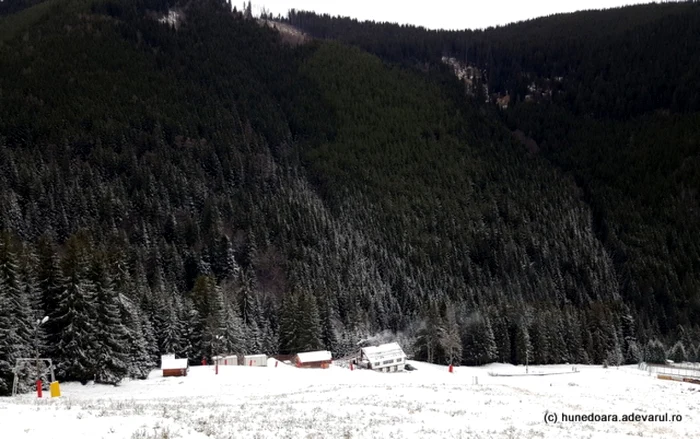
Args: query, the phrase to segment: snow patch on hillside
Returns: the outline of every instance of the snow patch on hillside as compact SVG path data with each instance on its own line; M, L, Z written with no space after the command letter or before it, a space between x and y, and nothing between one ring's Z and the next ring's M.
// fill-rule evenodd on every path
M263 26L268 26L278 31L282 37L284 41L296 44L300 44L308 42L311 38L305 33L299 29L289 24L267 19L257 19L258 23Z
M183 16L181 11L175 10L169 10L168 13L157 19L161 23L170 25L176 28L178 28L182 20Z

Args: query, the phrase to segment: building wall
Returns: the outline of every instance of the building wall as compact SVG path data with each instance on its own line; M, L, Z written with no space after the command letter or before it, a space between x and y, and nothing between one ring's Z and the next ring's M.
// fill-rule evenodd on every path
M163 372L163 376L166 377L174 377L187 376L187 369L164 369Z
M319 368L324 369L329 367L331 363L330 361L309 362L305 363L301 363L295 360L295 363L296 367L303 368Z

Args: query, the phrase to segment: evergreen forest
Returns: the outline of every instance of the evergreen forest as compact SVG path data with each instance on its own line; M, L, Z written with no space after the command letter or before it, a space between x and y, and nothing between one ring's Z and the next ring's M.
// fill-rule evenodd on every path
M273 17L253 18L250 7L221 0L5 0L0 3L0 396L10 393L17 358L52 357L58 380L118 384L123 378L144 379L166 352L198 364L220 353L290 354L327 348L337 359L355 352L358 344L397 340L413 359L441 364L631 364L643 361L700 361L700 38L700 3L667 3L557 15L479 31L439 31L295 11L275 19L308 34L306 41L291 40L271 26ZM478 74L460 81L446 57Z

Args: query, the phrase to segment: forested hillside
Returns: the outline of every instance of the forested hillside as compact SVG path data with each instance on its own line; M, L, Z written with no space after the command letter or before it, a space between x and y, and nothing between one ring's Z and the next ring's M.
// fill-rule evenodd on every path
M55 359L59 379L113 383L125 376L144 377L162 353L171 352L195 362L221 352L289 353L322 347L344 356L361 340L389 331L417 358L442 363L636 362L644 355L659 359L657 336L669 345L673 358L698 356L698 232L682 222L693 206L685 203L649 224L637 203L656 203L645 190L633 199L626 192L639 187L614 168L604 170L621 179L614 185L571 144L546 146L537 111L499 115L464 98L464 87L443 68L417 70L414 63L394 62L340 42L320 41L294 46L283 43L279 35L220 2L52 0L0 17L0 394L8 393L15 359L34 355L34 320L48 314L49 322L39 327L40 354ZM682 114L670 142L678 142L685 157L697 151L697 131L689 130L692 114ZM512 135L508 124L527 124L530 133L551 155L532 155ZM697 162L663 161L681 187L697 175ZM643 156L660 148L655 125L646 122L638 140ZM670 288L676 278L683 292L669 289L668 302L659 309L660 296L643 290L653 281ZM641 276L632 258L641 257L658 271ZM562 116L573 128L584 130L573 110ZM615 201L628 200L614 209L597 197L600 190ZM609 162L631 173L621 162L629 153L620 152ZM638 244L621 258L618 248L628 249L632 238ZM658 265L670 247L675 258ZM177 18L174 25L163 19L170 10ZM650 245L664 245L655 253L646 253ZM659 161L640 161L638 166L655 166ZM680 186L658 186L667 193ZM694 250L696 259L679 257ZM698 197L688 185L686 197ZM604 121L589 122L604 130Z
M700 23L700 5L696 2L674 2L552 16L483 31L431 31L417 27L359 21L347 18L322 16L307 12L291 11L288 21L315 36L342 41L365 49L390 62L444 74L441 57L453 57L465 66L483 71L483 77L472 81L472 91L482 81L491 92L490 101L506 94L510 98L508 108L493 114L490 105L484 109L505 123L533 154L537 154L575 180L592 215L595 234L612 259L622 299L638 313L637 322L662 334L682 337L700 320L700 236L698 232L700 151L698 132L700 48L694 34Z

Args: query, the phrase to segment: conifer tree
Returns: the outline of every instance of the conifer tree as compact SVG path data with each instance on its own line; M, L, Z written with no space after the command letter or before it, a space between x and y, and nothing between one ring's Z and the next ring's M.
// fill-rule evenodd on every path
M445 317L439 329L440 335L440 345L445 355L445 359L448 364L452 364L459 365L462 359L462 341L454 307L450 307L447 308Z
M649 363L660 364L664 364L667 358L665 349L662 343L655 339L649 341L645 347L644 360Z
M182 347L182 351L177 354L182 358L187 358L195 364L199 364L200 359L206 354L202 346L203 326L203 321L198 311L197 311L189 298L185 297L183 300L181 312L179 317L183 324L182 339L183 343Z
M496 360L497 352L496 342L490 322L479 312L473 312L465 318L462 328L463 351L464 353L463 357L466 365L482 365Z
M688 359L685 347L682 341L678 341L673 346L668 354L668 359L678 363L684 362Z
M146 379L150 373L156 366L149 354L149 350L141 321L140 312L133 302L123 295L119 295L118 301L121 320L127 329L124 344L128 351L128 368L127 373L129 377L136 379Z
M299 312L298 297L294 294L287 294L283 297L280 309L279 338L279 349L282 354L294 354L301 351L298 341L298 333L302 323L299 316Z
M96 313L95 341L98 349L93 353L95 365L95 379L96 383L116 384L128 374L129 355L125 343L128 338L127 328L122 321L117 294L114 289L111 274L107 271L106 261L103 256L97 255L92 262L89 277L95 289Z
M321 348L321 322L315 296L308 290L304 290L300 295L298 303L298 311L299 321L297 337L297 345L299 351L313 351Z
M13 375L12 371L18 358L28 357L33 353L33 334L32 313L29 298L24 287L23 280L19 278L19 273L17 255L14 246L8 233L0 233L0 394L5 395L9 394L11 390Z
M493 316L489 319L492 323L493 331L497 349L496 361L503 363L510 361L511 351L511 345L510 334L508 330L508 325L506 319L503 317L497 316Z
M338 342L334 325L333 320L334 319L329 297L325 297L322 304L321 321L321 341L323 348L336 354L338 347Z
M225 342L224 349L227 353L236 354L244 354L246 351L247 343L244 331L244 326L236 308L229 305L226 309L224 337Z
M90 261L88 257L88 244L84 237L75 235L67 242L66 254L62 262L62 269L65 281L62 290L57 299L57 306L50 315L50 319L57 322L58 339L53 356L56 360L56 370L57 378L64 380L76 380L84 383L95 378L95 354L99 348L96 337L97 333L97 310L96 287L88 276Z
M522 321L516 325L515 359L514 360L515 364L528 364L532 362L533 355L532 348L528 326Z

